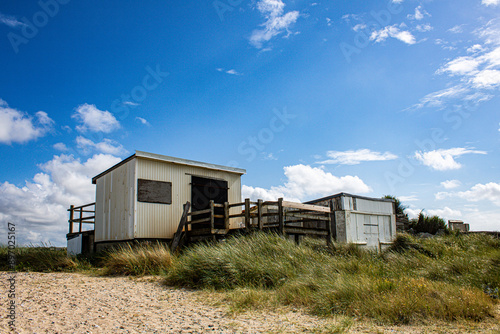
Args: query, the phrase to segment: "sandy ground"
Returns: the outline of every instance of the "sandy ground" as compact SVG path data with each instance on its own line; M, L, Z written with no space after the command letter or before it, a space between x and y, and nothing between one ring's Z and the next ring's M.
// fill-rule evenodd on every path
M151 277L139 278L117 277L94 277L82 274L54 273L16 273L16 309L15 332L20 333L209 333L340 333L347 323L351 324L348 332L359 333L500 333L500 316L480 324L437 324L432 326L402 327L383 327L360 321L353 321L346 318L320 318L309 315L299 310L287 309L268 312L256 311L235 314L231 314L227 309L210 306L210 294L182 289L169 288L161 285L159 278ZM9 284L7 280L12 274L3 272L0 276L0 333L9 333L7 314Z

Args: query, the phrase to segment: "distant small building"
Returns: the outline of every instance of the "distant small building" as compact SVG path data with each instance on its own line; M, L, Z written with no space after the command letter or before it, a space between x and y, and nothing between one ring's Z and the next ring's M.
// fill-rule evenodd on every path
M469 232L470 228L469 224L464 222L460 220L448 220L448 228L452 231Z
M339 242L347 242L373 249L382 249L393 243L396 236L396 217L393 199L385 199L365 197L361 196L344 193L334 195L306 202L306 204L325 206L329 206L330 201L333 200L335 215L335 239Z

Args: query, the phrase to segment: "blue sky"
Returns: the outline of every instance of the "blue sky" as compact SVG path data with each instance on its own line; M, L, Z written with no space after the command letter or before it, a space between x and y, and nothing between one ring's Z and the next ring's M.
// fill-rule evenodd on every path
M319 2L267 0L248 1L164 2L42 0L38 2L3 1L0 5L0 59L2 78L0 93L0 222L16 222L20 242L65 244L67 206L93 202L95 190L89 179L137 150L244 168L243 193L245 197L270 199L280 197L303 201L343 191L374 197L390 194L400 197L413 217L423 209L429 214L469 222L473 230L500 230L500 180L499 176L500 0L450 0L333 1Z

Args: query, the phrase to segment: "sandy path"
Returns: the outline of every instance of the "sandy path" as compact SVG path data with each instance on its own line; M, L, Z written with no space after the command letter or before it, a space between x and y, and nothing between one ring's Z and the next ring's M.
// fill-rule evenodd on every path
M315 317L296 310L285 310L281 312L249 312L232 316L222 309L204 304L199 297L208 295L193 291L169 288L161 285L158 278L94 277L81 274L55 273L17 273L16 278L16 332L21 333L210 333L288 333L297 332L334 333L339 321ZM350 331L368 333L379 332L404 333L439 332L444 329L439 326L427 327L382 327L356 322ZM7 333L9 329L7 322L8 284L7 279L11 274L1 272L0 293L0 333ZM447 327L443 332L472 332L497 333L493 329L500 330L500 326L492 320L485 324Z

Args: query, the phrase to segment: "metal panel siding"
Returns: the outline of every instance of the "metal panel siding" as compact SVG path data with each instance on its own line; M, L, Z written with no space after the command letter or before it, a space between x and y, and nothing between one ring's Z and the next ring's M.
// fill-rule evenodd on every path
M160 204L137 202L135 238L164 238L171 239L176 230L182 214L183 206L187 201L191 201L191 175L226 180L229 188L228 195L228 202L233 203L241 201L241 178L239 174L232 173L218 170L212 170L195 166L190 166L141 158L137 158L137 173L136 178L168 182L172 182L172 204ZM232 208L230 213L237 213L237 208ZM235 226L236 221L234 220L231 225Z
M366 212L367 213L384 214L391 215L393 212L393 203L391 202L373 201L365 199L357 198L356 199L356 211Z
M128 240L133 239L134 221L134 202L133 195L135 192L135 159L126 163L97 179L96 184L96 213L95 242L105 241Z

